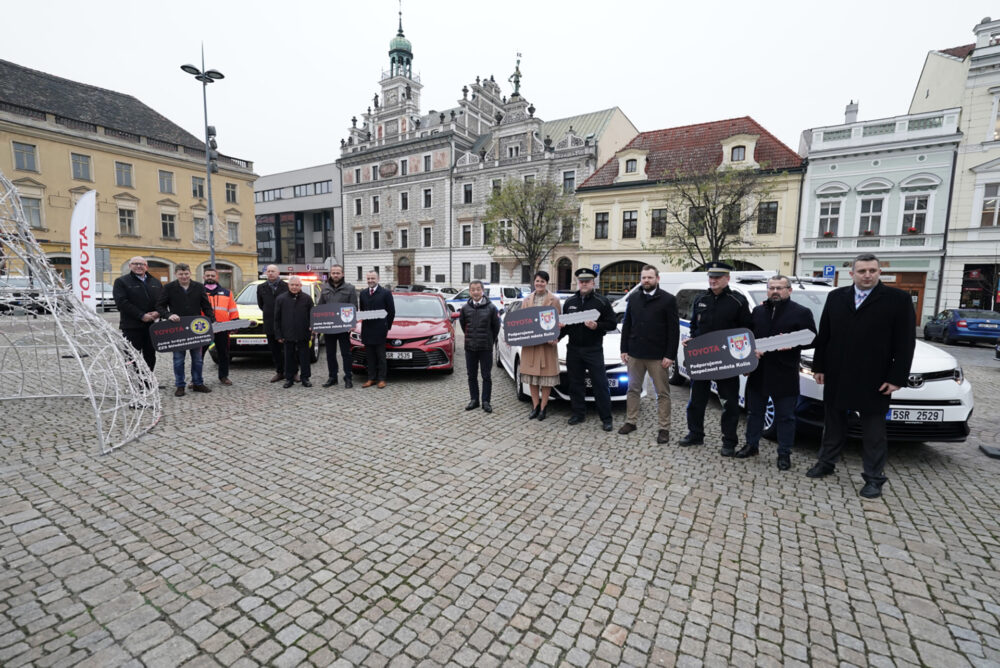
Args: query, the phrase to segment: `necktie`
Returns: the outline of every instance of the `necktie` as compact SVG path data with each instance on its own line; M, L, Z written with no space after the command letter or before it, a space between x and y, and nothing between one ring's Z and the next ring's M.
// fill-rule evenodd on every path
M863 302L867 296L868 292L856 292L856 309L858 309Z
M371 288L370 291L370 296L373 296L374 292L374 288Z

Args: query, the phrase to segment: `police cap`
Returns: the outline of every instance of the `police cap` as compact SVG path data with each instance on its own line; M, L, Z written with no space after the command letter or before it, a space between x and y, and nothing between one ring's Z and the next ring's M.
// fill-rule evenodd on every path
M706 270L710 277L715 277L728 276L734 268L730 265L724 262L718 261L712 261L706 265Z
M579 268L573 273L578 280L591 281L595 280L597 275L592 269L588 268Z

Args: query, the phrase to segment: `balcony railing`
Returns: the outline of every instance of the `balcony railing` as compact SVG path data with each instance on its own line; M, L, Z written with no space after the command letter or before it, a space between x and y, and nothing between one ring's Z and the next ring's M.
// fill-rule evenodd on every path
M887 250L931 250L940 249L943 244L943 233L907 233L899 235L824 236L810 237L803 239L802 251L819 250L870 250L874 249Z

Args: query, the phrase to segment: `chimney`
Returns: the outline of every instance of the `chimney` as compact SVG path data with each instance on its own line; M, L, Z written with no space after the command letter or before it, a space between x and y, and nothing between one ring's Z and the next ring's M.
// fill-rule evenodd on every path
M859 104L851 100L849 104L845 108L845 123L849 123L848 124L857 122L858 114Z

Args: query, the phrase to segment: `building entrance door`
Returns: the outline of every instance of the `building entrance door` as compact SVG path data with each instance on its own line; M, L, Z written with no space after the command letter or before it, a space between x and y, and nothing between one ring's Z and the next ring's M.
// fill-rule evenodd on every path
M397 267L396 275L397 277L397 284L406 285L410 285L412 282L412 276L411 265L400 263Z
M892 272L895 277L895 282L888 283L889 286L895 287L908 293L911 297L915 311L917 325L920 326L926 279L926 273L922 272Z
M559 259L557 266L557 291L568 291L572 289L572 262L566 257Z

